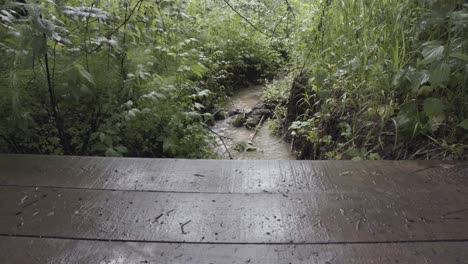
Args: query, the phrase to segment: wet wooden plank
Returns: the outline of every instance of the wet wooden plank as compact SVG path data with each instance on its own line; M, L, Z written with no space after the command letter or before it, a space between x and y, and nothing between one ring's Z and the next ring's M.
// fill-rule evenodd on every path
M325 245L223 245L189 244L145 243L130 243L52 239L0 237L0 264L21 263L25 264L40 263L56 264L69 263L94 263L98 264L111 263L156 263L160 264L169 263L222 263L243 264L247 263L266 264L303 263L311 264L315 263L378 264L402 263L423 264L443 264L468 263L468 242L437 242L431 243L375 244Z
M187 160L137 159L86 157L41 156L33 155L0 155L0 185L41 186L154 191L181 192L249 193L273 192L278 193L333 192L380 192L399 193L443 190L448 191L457 191L468 185L468 161L458 163L443 161L374 161L370 162L338 161L263 161Z
M423 191L399 194L384 192L365 193L318 192L291 194L233 194L177 193L57 189L47 188L0 187L1 198L0 203L0 234L142 241L174 241L222 243L325 243L442 240L468 240L468 197L466 189L459 192L432 191L428 189Z

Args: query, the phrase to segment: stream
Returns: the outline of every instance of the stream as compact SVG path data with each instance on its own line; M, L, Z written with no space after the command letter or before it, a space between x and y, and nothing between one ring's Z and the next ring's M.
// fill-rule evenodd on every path
M241 160L245 159L262 160L291 160L296 158L290 151L290 145L284 142L278 137L269 133L268 122L265 120L251 143L257 149L250 151L238 151L234 149L237 144L242 142L246 143L250 141L255 133L255 129L248 129L244 127L235 127L230 124L234 117L227 117L226 119L216 122L212 130L224 137L223 140L227 147L233 159ZM230 101L223 107L227 111L237 109L243 109L247 114L257 103L261 102L261 96L265 86L263 85L253 85L237 90L234 95L230 97ZM219 146L216 148L216 152L224 158L228 159L229 155L226 150L222 141L218 139Z

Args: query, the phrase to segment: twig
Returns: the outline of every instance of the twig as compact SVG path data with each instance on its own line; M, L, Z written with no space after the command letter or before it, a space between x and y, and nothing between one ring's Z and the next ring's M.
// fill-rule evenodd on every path
M126 25L136 10L138 6L142 6L141 5L144 0L139 0L135 5L128 16L125 19L121 24L109 33L106 37L108 39L114 34L121 28ZM89 53L91 53L95 52L100 49L103 45L102 41L101 44L100 44Z
M420 169L419 169L408 173L411 174L415 174L423 171L430 170L437 168L439 168L439 166L432 166L428 167Z
M255 138L258 132L259 131L262 124L265 116L263 114L260 120L255 129L255 133L254 134L249 142L253 142L253 141Z
M203 124L210 132L218 136L219 137L220 137L231 140L233 139L229 137L227 137L218 133L210 128L208 125L204 124Z
M457 214L463 212L468 211L468 208L464 208L464 209L457 210L455 211L451 211L443 214L442 216L445 217L450 215Z
M362 220L362 216L356 223L356 231L359 231L360 229L360 225Z
M293 136L291 141L290 148L290 152L292 152L294 148L294 143L295 137Z
M153 222L157 222L160 218L164 216L164 215L162 212L160 215L155 218Z
M273 33L276 33L276 30L277 28L281 23L286 16L291 12L295 18L295 15L291 6L288 1L289 0L285 0L287 7L287 9L285 13L280 19L275 26L273 30Z
M190 220L182 224L181 222L181 231L183 235L188 234L184 229L185 225L189 224L191 221L192 220Z
M229 0L223 0L234 12L242 18L251 26L257 31L262 34L268 37L273 37L273 36L269 34L264 32L259 29L251 22L244 16L235 9L228 1Z
M294 15L292 16L296 17L296 15L293 9L288 0L285 0L286 3L288 7L287 6L288 10L289 11Z
M230 159L233 160L233 157L230 152L228 148L223 139L223 137L227 139L232 139L221 135L218 133L214 131L210 128L207 125L203 124L210 132L218 136L218 137L222 143L225 149L228 154Z
M227 146L221 136L219 136L220 141L221 141L224 146L226 151L228 154L230 159L233 160L233 158Z
M176 210L174 209L171 210L166 213L166 214L168 217L170 213Z
M39 202L40 200L41 199L37 199L35 200L34 200L30 202L23 205L22 204L22 208L25 208L35 204Z

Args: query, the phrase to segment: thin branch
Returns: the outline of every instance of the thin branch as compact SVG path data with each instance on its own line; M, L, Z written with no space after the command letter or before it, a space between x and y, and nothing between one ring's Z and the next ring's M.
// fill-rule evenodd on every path
M210 132L218 136L219 137L221 137L227 139L232 140L232 138L227 137L218 133L210 128L210 127L205 124L203 124Z
M289 10L285 12L285 13L279 20L275 26L273 30L273 34L274 32L275 34L278 27L287 15L288 15L289 11Z
M180 223L181 227L180 225L181 231L183 235L188 234L188 232L185 232L184 227L192 221L190 220L184 223Z
M251 26L257 31L262 34L268 37L273 37L273 36L269 34L264 32L259 29L251 22L244 16L240 13L230 4L228 0L223 0L231 9L232 10L238 15L242 18Z
M138 6L142 6L141 5L144 0L139 0L132 9L130 13L121 24L109 33L106 37L108 39L119 30L128 23L128 22L138 7ZM100 49L103 45L103 43L100 44L89 53L91 53L95 52Z
M230 159L233 160L233 157L230 152L229 149L225 143L223 139L223 138L230 139L232 139L227 137L226 137L214 131L208 126L205 124L203 124L207 130L208 130L212 133L218 136L218 137L222 143L225 149L228 154Z
M281 18L276 24L273 30L274 35L275 34L278 27L287 15L290 13L292 14L295 19L296 17L294 11L292 7L288 1L289 0L285 0L286 6L286 11L284 15ZM288 18L289 20L289 17Z
M46 76L50 102L50 109L54 117L55 125L59 135L60 142L62 146L64 154L68 156L70 149L69 144L65 130L64 120L63 119L59 112L58 105L56 97L54 85L54 81L51 74L48 55L47 51L43 54L44 58L45 68L45 72ZM47 41L47 37L43 33L44 41Z
M57 55L56 53L57 41L54 42L53 55L54 57L53 58L52 75L52 86L55 87L55 75L56 63L56 59Z
M296 15L293 8L292 7L288 0L285 0L286 3L288 7L288 11L289 11L294 15L292 16L296 17Z
M219 136L219 140L220 139L222 143L225 148L225 149L228 154L230 159L233 160L233 157L229 150L229 149L225 143L221 136Z
M263 121L265 116L263 114L255 129L255 132L250 141L250 142L254 142L253 141L255 138L262 125Z

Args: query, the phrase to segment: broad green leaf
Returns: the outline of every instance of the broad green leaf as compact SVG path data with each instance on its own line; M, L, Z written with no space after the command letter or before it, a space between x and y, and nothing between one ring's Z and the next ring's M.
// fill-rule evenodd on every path
M434 86L430 86L424 85L425 86L421 86L418 91L418 96L422 96L420 95L426 96L430 95L434 90L435 88Z
M100 134L101 133L96 132L91 134L90 140L96 140L97 138Z
M354 148L350 148L352 149L348 149L345 153L351 157L353 158L358 157L362 156L361 155L361 153L358 149Z
M120 145L116 147L115 146L115 150L116 150L121 153L128 153L128 149L124 146Z
M445 119L445 115L444 114L440 114L435 116L430 117L429 121L428 123L430 127L433 132L437 131L441 124L442 125L444 123Z
M237 151L241 152L248 151L246 152L255 151L258 149L250 142L240 142L236 144L233 149Z
M127 116L130 118L134 118L136 115L135 111L132 110L134 109L130 110L129 109Z
M317 93L319 97L319 98L324 100L329 98L331 95L331 91L328 89L319 89Z
M103 152L107 150L108 148L108 146L107 146L102 143L97 143L97 144L93 146L93 149L96 151L101 151Z
M204 105L197 102L195 102L194 107L199 110L200 110L206 107Z
M171 138L165 138L163 142L163 151L166 152L172 152L173 149L177 146L175 141Z
M110 135L117 135L118 133L116 130L112 129L107 129L105 132Z
M93 93L91 89L86 85L82 84L80 87L80 93L88 95L93 95Z
M450 66L445 62L441 62L443 63L438 64L432 71L430 75L430 79L429 79L431 83L439 85L444 86L444 83L448 81L450 76Z
M14 18L9 12L5 10L1 10L0 13L1 13L0 16L0 21L6 21L10 23L14 20Z
M98 8L90 7L80 7L66 6L62 12L64 14L68 16L84 17L89 18L93 18L101 22L105 21L111 17L111 15L107 12L102 9Z
M108 136L107 135L103 143L108 146L112 146L113 145L113 141L112 137Z
M415 72L415 73L411 80L415 82L418 85L423 85L429 81L430 77L430 75L428 71L424 70L425 71Z
M130 101L127 101L124 105L129 108L133 106L133 101L129 100Z
M467 54L459 53L452 53L448 56L455 58L466 61L468 61L468 56Z
M424 111L428 117L437 117L444 114L445 106L443 101L437 98L427 98L424 102Z
M401 105L400 110L397 116L396 120L398 127L398 129L404 138L409 138L413 136L415 132L415 129L419 123L418 105L416 101L412 100L405 103Z
M444 57L445 46L442 45L438 42L428 42L424 44L424 47L422 51L422 54L424 58L423 62L428 63L430 63L443 59Z
M109 157L120 157L122 156L121 153L120 153L114 149L112 148L108 148L105 153L106 156Z
M207 89L205 89L203 90L199 92L198 92L197 96L200 97L205 97L210 95L211 93L211 91Z
M94 86L96 85L94 81L94 79L92 75L82 66L80 65L82 67L78 67L78 70L81 76L82 77L87 81Z
M47 51L47 40L41 35L37 35L39 36L34 36L32 39L32 43L33 49L35 56L40 56L46 53Z
M368 157L369 160L380 160L383 158L377 153L370 153Z
M210 113L203 113L202 116L207 119L209 120L213 120L214 122L214 118L212 114Z
M161 9L163 9L174 4L174 1L172 0L163 0L159 2L159 5Z
M106 135L104 133L100 133L99 136L100 141L101 141L103 144L106 138Z
M466 130L468 130L468 119L463 120L459 125L458 123L458 127L460 127Z
M314 76L316 81L321 85L323 85L325 81L328 76L326 71L322 70L319 70Z
M192 72L200 78L204 76L203 75L206 71L206 67L203 65L199 63L194 65L191 68Z

